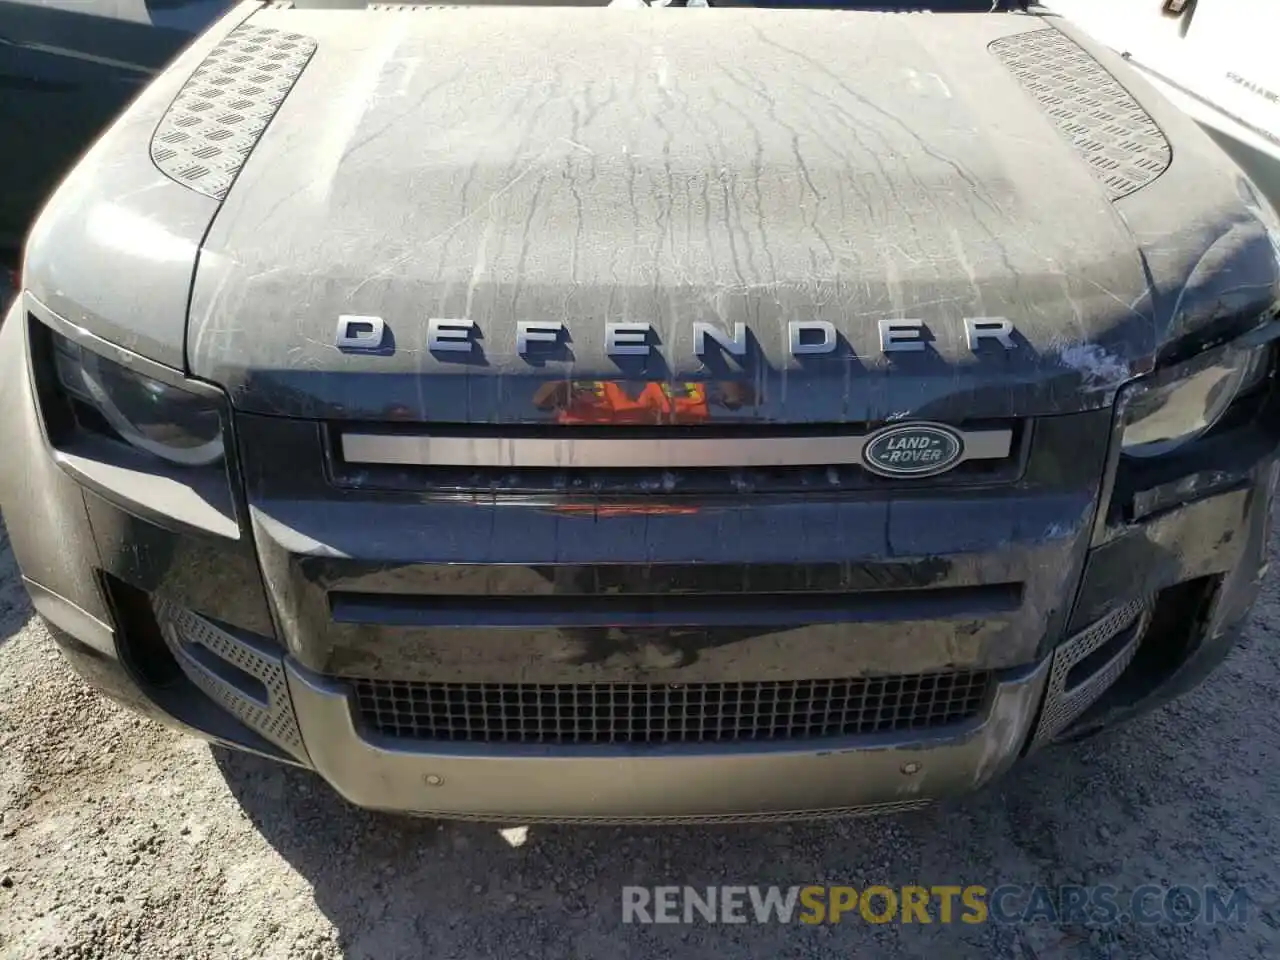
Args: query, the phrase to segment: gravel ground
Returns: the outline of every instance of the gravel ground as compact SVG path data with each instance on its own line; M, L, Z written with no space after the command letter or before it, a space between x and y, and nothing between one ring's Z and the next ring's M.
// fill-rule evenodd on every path
M283 958L519 957L771 960L781 957L1239 958L1280 956L1280 833L1280 726L1274 722L1280 594L1274 578L1268 585L1244 647L1196 694L1099 741L1042 754L986 791L934 810L891 818L821 824L649 829L533 827L518 847L487 826L398 819L352 809L310 774L212 748L132 716L94 694L64 665L30 608L0 527L0 957ZM842 924L832 927L622 925L620 899L623 884L811 883L889 884L1110 883L1130 889L1144 883L1247 885L1257 904L1244 924L1115 928Z

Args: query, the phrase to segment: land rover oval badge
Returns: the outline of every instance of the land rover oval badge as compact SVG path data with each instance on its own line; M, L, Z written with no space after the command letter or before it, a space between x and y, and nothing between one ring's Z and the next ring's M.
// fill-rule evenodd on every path
M939 424L905 423L885 427L868 436L863 447L862 458L865 467L874 473L890 477L926 477L943 473L953 468L963 457L964 447L962 436L950 428Z

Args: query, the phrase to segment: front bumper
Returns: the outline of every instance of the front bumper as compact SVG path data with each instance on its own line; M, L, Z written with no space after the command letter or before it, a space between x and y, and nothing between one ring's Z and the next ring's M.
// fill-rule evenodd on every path
M900 810L978 788L1045 743L1101 727L1193 686L1226 655L1255 598L1264 560L1276 463L1273 409L1244 437L1228 437L1208 469L1160 487L1181 493L1135 521L1095 507L1114 495L1108 412L1037 421L1017 482L992 488L921 490L909 496L805 497L707 501L681 513L564 513L545 503L452 499L336 488L326 474L324 427L305 421L247 417L237 419L238 527L234 533L161 515L123 489L73 480L43 438L27 371L23 324L12 315L0 331L0 409L18 412L0 426L0 448L21 450L30 469L0 477L10 537L36 605L73 664L101 690L162 721L211 739L313 769L357 805L418 814L509 821L745 820ZM560 742L522 735L423 737L381 724L356 692L361 683L383 684L393 708L407 687L440 683L487 695L498 689L661 689L838 683L871 677L883 686L963 671L987 680L971 710L939 717L894 700L897 720L864 704L852 733L809 736L793 721L785 736ZM578 618L628 602L642 571L645 591L658 579L678 586L681 630L660 619L605 635ZM525 609L509 601L527 593L550 599Z
M471 817L499 821L727 821L883 812L909 809L938 797L965 792L995 775L1014 756L1043 688L1045 670L1037 668L1011 675L998 683L987 715L965 729L930 738L852 738L766 749L632 751L517 749L483 751L439 745L414 750L358 729L344 685L314 676L290 664L288 688L315 768L351 801L363 806L447 817Z

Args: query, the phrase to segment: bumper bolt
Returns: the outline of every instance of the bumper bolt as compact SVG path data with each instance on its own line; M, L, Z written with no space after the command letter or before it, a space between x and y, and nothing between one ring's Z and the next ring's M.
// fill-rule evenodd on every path
M919 772L921 768L921 763L914 761L910 761L903 764L900 769L902 773L908 775L913 775Z
M443 784L443 779L441 776L434 774L429 774L424 776L425 783L431 786L439 786Z

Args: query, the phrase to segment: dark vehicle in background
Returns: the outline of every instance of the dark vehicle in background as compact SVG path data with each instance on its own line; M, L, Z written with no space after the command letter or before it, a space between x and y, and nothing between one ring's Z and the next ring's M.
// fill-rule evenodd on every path
M177 53L230 5L224 0L0 0L0 128L5 148L0 157L0 267L15 265L24 235L46 197L94 138Z

